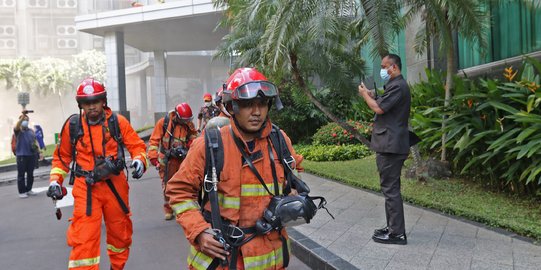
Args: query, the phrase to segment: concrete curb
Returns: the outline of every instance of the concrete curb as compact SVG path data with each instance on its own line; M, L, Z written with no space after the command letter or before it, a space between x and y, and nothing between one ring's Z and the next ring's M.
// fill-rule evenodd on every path
M291 245L292 253L300 260L312 269L321 270L333 270L337 269L344 270L358 270L358 268L338 256L293 228L286 228L291 241Z
M15 163L11 163L13 164L0 165L0 174L1 172L16 171L17 169L17 164ZM50 166L52 162L52 157L47 157L43 159L45 160L41 160L39 164L41 166Z
M49 180L49 178L50 172L48 171L44 172L34 173L34 182ZM0 178L0 186L10 185L12 184L16 184L17 180L17 177L15 176L16 177Z

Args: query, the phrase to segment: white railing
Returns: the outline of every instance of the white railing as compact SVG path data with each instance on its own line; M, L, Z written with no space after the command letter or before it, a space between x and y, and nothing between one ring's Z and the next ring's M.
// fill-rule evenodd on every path
M79 9L79 15L98 13L106 11L116 10L137 7L153 5L160 5L167 4L173 2L185 2L186 5L195 5L212 3L212 0L96 0L92 1L84 0L78 0L81 1L88 1L87 6Z

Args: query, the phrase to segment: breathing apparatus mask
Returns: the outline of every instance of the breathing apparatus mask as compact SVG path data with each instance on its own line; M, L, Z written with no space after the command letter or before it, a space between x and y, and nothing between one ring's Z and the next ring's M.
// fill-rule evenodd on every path
M168 152L168 158L172 158L171 157L178 159L182 159L186 157L187 153L188 150L184 147L180 146L172 148Z
M293 175L291 178L292 185L300 195L280 195L272 197L267 209L264 210L263 217L256 222L256 229L259 234L265 234L274 229L277 230L283 227L291 227L303 224L310 223L310 221L315 215L319 209L324 208L331 217L334 218L330 213L325 206L328 203L324 197L312 197L307 195L310 191L305 182ZM319 200L317 206L314 200Z
M89 184L93 184L100 181L104 180L111 174L115 175L119 175L125 167L125 163L123 159L116 159L112 156L105 157L98 157L96 160L96 165L95 165L91 175L86 177L86 182Z

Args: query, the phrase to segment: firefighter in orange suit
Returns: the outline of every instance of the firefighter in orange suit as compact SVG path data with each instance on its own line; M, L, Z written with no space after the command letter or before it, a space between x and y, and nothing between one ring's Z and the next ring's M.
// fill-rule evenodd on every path
M169 112L167 117L161 118L156 124L149 141L148 155L151 164L159 168L159 174L162 181L162 187L164 191L164 205L165 219L170 221L173 217L173 212L169 204L169 198L165 194L165 189L167 182L171 177L179 168L181 163L184 159L190 145L197 135L195 128L192 121L193 116L191 108L187 103L181 103L176 106L174 111ZM167 125L164 124L167 118Z
M68 269L99 269L100 255L100 241L102 218L105 222L107 249L111 264L111 269L118 270L123 269L128 259L132 238L132 222L130 218L128 186L127 177L124 171L124 149L127 149L132 159L132 176L139 179L146 169L146 146L125 117L113 113L107 104L105 87L95 79L85 79L78 87L76 97L80 110L80 114L71 116L65 123L62 129L60 141L55 150L50 177L50 184L46 195L56 200L62 198L62 185L67 184L66 176L71 169L72 177L69 182L73 184L74 210L67 233L67 244L72 247L68 265Z
M224 98L224 102L231 115L231 124L220 128L219 132L223 145L223 168L220 173L215 188L220 206L212 207L212 198L208 201L197 199L202 190L213 190L207 188L208 178L204 175L207 159L205 138L201 137L195 140L185 161L169 182L166 193L170 196L170 203L176 215L177 222L181 225L191 246L191 250L187 260L190 269L284 269L289 258L288 238L285 229L274 229L261 234L255 228L274 195L282 194L282 189L285 183L284 169L275 149L271 147L269 138L272 128L268 113L274 101L280 107L277 88L266 79L264 75L252 68L242 68L236 70L227 81ZM296 154L288 137L284 135L286 144L296 165L297 170L302 171L301 162L303 157ZM219 208L219 216L227 230L211 229L216 219L212 217L215 212L212 208ZM237 250L219 241L226 238L240 240ZM251 163L261 177L261 182L243 156L248 154ZM211 129L204 132L210 133Z

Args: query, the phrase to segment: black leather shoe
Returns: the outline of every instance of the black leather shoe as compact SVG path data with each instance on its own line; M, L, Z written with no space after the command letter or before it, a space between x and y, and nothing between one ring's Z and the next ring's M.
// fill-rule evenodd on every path
M391 244L406 245L407 243L407 238L405 234L400 234L386 233L388 234L379 235L375 235L371 238L376 242L386 244Z
M389 233L389 230L387 226L386 227L374 230L374 234L373 235L375 236L379 236Z

